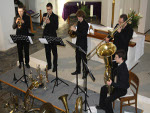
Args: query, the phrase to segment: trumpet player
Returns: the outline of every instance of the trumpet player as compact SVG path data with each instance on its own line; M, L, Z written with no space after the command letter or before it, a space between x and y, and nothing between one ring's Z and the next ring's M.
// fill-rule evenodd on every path
M72 25L70 29L74 31L75 32L77 36L76 45L81 47L86 53L87 51L87 36L88 28L89 28L88 24L85 20L84 17L85 19L85 14L82 10L78 10L76 14L78 20L77 25L77 29L73 26ZM76 51L76 68L75 72L71 73L73 75L80 74L81 72L81 60L82 60L86 61L84 62L87 63L86 55L78 50L77 48ZM84 71L84 66L83 69Z
M28 36L29 34L30 23L30 19L29 16L27 16L24 12L24 7L23 5L19 5L18 8L18 12L19 16L18 14L14 19L14 22L12 27L14 28L12 29L16 29L16 35L23 35ZM24 48L25 57L25 61L27 69L28 68L30 68L29 61L29 44L28 42L18 41L17 44L18 53L19 61L19 68L21 68L21 62L23 62L23 50Z
M113 43L116 45L117 49L118 50L122 49L126 52L126 56L125 60L127 60L127 55L129 42L131 39L133 34L133 30L130 25L131 24L125 23L124 26L120 27L119 28L114 34L114 39ZM120 17L118 21L118 23L115 27L115 28L119 26L125 22L126 22L126 21L128 18L126 14L122 14L121 16L120 14ZM106 39L106 42L109 42L110 38L108 36Z
M57 37L57 35L56 31L58 28L58 17L57 15L53 13L53 5L50 3L49 2L46 6L47 11L48 12L43 14L43 18L41 22L41 26L43 26L44 30L43 31L43 36L50 36ZM51 61L51 50L53 54L53 70L51 71L55 72L57 67L57 56L58 58L57 50L57 46L54 44L45 44L45 48L46 58L47 60L48 70L51 69L52 66ZM44 27L43 25L44 23L45 25Z
M101 109L105 110L106 113L114 113L113 110L112 106L112 102L116 100L118 98L122 96L126 95L127 91L127 90L129 87L129 74L127 66L125 62L126 54L124 50L118 50L115 55L115 59L118 64L118 66L115 71L116 72L114 72L117 78L117 82L113 82L110 78L110 80L106 82L108 83L102 87L101 86L100 94L99 105L96 106L97 109ZM108 89L107 84L108 86L112 86L114 87L112 92L109 97L108 95L107 97Z

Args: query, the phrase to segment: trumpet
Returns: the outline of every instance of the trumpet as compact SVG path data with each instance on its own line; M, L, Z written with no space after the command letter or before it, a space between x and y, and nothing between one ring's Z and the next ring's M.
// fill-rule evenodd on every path
M21 29L22 25L22 18L20 16L20 19L18 21L18 28Z
M98 51L100 47L102 44L105 41L106 37L111 37L111 38L114 38L113 36L114 36L114 35L119 28L123 27L126 23L129 23L131 20L132 19L132 16L129 18L123 23L117 27L112 32L110 30L107 36L104 38L96 47L93 48L86 56L87 59L90 60L97 53L98 56L99 56ZM95 50L96 50L96 51ZM94 51L95 51L95 52ZM94 53L93 52L94 52Z
M44 29L46 25L46 22L48 18L48 12L45 19L43 22L42 29Z

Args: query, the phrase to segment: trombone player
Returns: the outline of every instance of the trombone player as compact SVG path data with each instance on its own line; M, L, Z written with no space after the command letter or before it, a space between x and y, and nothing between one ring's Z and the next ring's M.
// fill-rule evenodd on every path
M125 51L126 55L125 61L126 59L127 61L127 55L129 42L131 39L133 34L133 30L130 25L131 24L126 23L126 21L128 18L126 14L122 14L121 16L120 14L120 17L118 21L118 23L115 27L115 28L119 27L119 28L114 34L113 37L114 35L114 40L113 42L116 46L118 51L119 50L121 49ZM112 38L106 37L106 42L109 42L111 39ZM125 21L125 24L121 27L120 28L119 26L124 23ZM114 59L114 56L113 57Z
M76 14L78 20L77 25L77 29L73 26L72 25L70 29L75 32L77 36L76 45L81 47L86 53L87 51L87 36L88 28L89 28L88 24L85 20L84 17L85 19L85 12L81 10L78 10ZM86 54L85 54L81 52L77 49L76 50L76 68L75 72L71 73L72 75L76 75L81 73L81 60L82 60L86 61L84 62L87 63ZM82 65L84 66L84 64ZM83 68L84 71L84 67Z

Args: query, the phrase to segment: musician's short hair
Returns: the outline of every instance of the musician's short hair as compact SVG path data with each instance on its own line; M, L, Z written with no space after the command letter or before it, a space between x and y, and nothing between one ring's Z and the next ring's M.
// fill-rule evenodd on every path
M53 5L51 3L47 3L46 7L50 7L53 8Z
M24 11L25 8L23 4L19 4L18 7L18 8L22 8Z
M121 17L119 18L123 18L124 23L128 18L126 14L123 14L119 16Z
M86 15L84 11L80 9L79 9L76 14L77 17L80 17L85 18Z
M115 54L116 55L118 55L118 57L123 59L124 61L126 58L126 52L125 51L121 49L122 50L117 50Z

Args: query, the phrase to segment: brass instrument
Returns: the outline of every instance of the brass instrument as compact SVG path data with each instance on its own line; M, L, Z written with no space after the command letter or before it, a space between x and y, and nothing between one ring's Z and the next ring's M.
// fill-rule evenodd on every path
M56 111L52 104L50 103L44 103L40 108L39 113L56 113Z
M20 16L20 19L19 19L17 24L19 29L21 29L22 25L22 18Z
M83 105L82 97L79 97L76 99L75 110L73 113L82 113L82 103Z
M59 97L59 98L63 103L66 111L65 112L65 113L69 113L69 110L67 100L68 94L65 94Z
M46 77L47 81L45 82L49 82L48 77L48 65L46 65L46 71L45 69Z
M102 44L97 50L97 54L99 57L102 56L104 57L105 66L104 79L105 84L107 84L105 83L111 79L112 69L112 56L116 51L117 50L116 46L112 43L104 43L106 44ZM113 88L112 86L107 86L108 88L108 93L110 94L112 92Z
M100 47L105 40L106 38L103 39L96 47L93 48L87 55L87 56L86 56L89 61L97 53L97 55L99 54L97 52ZM109 33L107 37L111 36L113 38L113 36L120 27L123 27L126 23L129 23L131 20L132 19L132 16L129 18L123 23L114 29L112 32L110 30ZM96 50L96 51L95 50ZM95 51L95 52L94 51ZM94 52L94 53L93 53Z
M82 101L82 97L79 97L76 99L75 110L73 113L82 113L82 106L83 102ZM65 94L59 97L59 98L63 103L66 111L65 112L65 113L69 113L69 111L67 99L68 94Z
M75 38L76 37L76 33L72 30L71 29L70 30L71 26L68 31L68 33L71 38ZM72 26L76 27L77 26L77 22Z
M41 27L43 30L45 28L47 19L48 19L48 12L45 19L45 21L43 21L43 25Z

